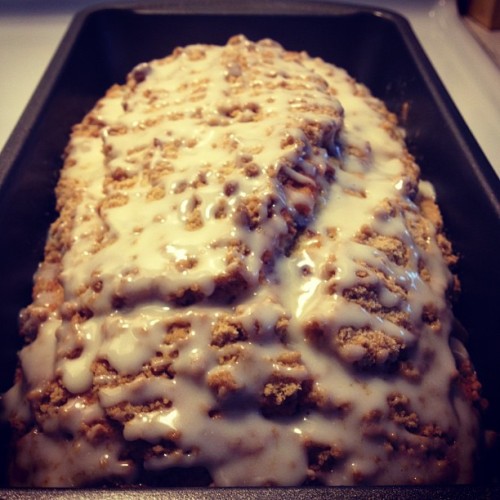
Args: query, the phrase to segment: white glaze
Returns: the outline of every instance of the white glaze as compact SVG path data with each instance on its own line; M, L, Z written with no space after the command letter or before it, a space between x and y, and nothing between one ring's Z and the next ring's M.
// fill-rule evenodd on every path
M357 474L376 484L432 480L435 462L416 465L405 455L392 460L378 441L367 439L360 431L364 417L377 409L385 415L383 426L387 433L416 446L426 445L426 438L411 434L387 419L387 397L394 392L406 395L421 421L456 431L462 452L459 481L468 480L476 421L469 406L457 396L450 400L450 385L457 371L448 343L452 319L444 294L452 279L438 248L431 223L426 251L415 245L407 223L419 210L404 193L405 173L402 132L388 136L374 101L344 71L303 54L285 62L281 47L266 42L255 45L242 39L228 48L193 46L171 59L151 63L145 82L102 101L99 113L106 126L101 138L75 138L70 155L78 164L65 170L62 177L78 179L83 199L77 210L70 249L64 254L62 276L66 299L91 307L95 316L81 324L59 326L59 346L73 337L82 350L75 360L64 357L53 333L62 322L57 311L41 328L36 340L21 351L21 363L29 391L42 390L43 383L57 375L73 397L60 411L59 418L45 421L47 437L34 430L19 441L19 463L31 470L31 458L45 463L25 481L37 485L72 485L83 477L114 475L133 482L135 467L118 459L121 442L90 448L81 425L99 421L107 410L125 402L144 407L122 426L124 442L140 439L154 444L173 438L181 451L147 458L143 467L156 471L171 466L205 465L217 485L300 485L307 476L306 440L334 445L343 451L346 460L320 478L327 484L353 484ZM365 347L354 345L317 347L305 334L312 321L320 325L331 340L342 327L372 328L411 348L413 365L424 366L419 384L398 376L357 372L350 365L365 357ZM311 410L283 420L265 418L255 407L270 376L285 375L297 381L311 380L331 407L348 407L346 416ZM232 239L245 242L249 255L236 254L250 288L231 305L217 305L204 300L183 310L171 305L167 297L179 287L199 286L205 296L210 296L225 264L227 246ZM407 292L406 300L382 285L379 299L385 307L407 311L410 325L407 329L344 299L343 292L361 281L357 273L370 267L362 283L380 285L379 271ZM237 202L253 194L274 199L278 210L253 233L236 221ZM391 262L383 252L354 240L363 226L370 226L379 234L399 238L410 251L405 267ZM140 177L125 205L99 211L95 206L115 189L103 181L115 167ZM289 231L280 209L296 218L298 205L306 206L311 238L300 241L287 257L277 248L278 239ZM309 144L282 149L279 141L288 134L304 142L303 125L307 120L332 127L331 143L312 152ZM210 345L213 325L226 314L244 325L250 339L218 349ZM230 373L236 387L235 406L218 419L208 415L220 402L207 382L223 372ZM242 49L251 62L260 51L272 54L272 62L255 67L240 93L231 94L226 77L242 75L235 53ZM265 128L253 125L251 114L224 126L214 125L234 102L258 104ZM140 376L143 365L159 352L168 357L176 350L178 354L172 362L174 378ZM158 182L168 195L158 200L146 200L150 188L146 173L164 164L173 170ZM189 322L189 335L169 346L163 342L166 326L180 319ZM290 190L276 180L275 173L286 160L283 172L299 184L319 189L316 197ZM227 164L238 164L238 155L250 154L263 173L249 178L233 167L227 174ZM28 421L18 383L5 398L12 416ZM215 219L215 204L223 198L222 185L229 182L237 184L236 195L227 197L228 219ZM437 333L420 320L424 305L434 303L442 326ZM375 215L386 200L406 204L406 211L389 218ZM274 272L262 277L262 255L270 248L276 251ZM186 229L185 220L197 205L202 206L202 228ZM135 299L134 307L115 311L111 297L115 293ZM117 375L97 376L91 371L95 360L106 360ZM177 194L178 187L192 182L202 168L207 184ZM104 287L98 295L82 291L96 274ZM277 336L275 324L283 317L290 319L286 340ZM300 352L300 364L288 365L278 362L281 354ZM96 253L94 236L105 230L111 242ZM195 256L199 265L179 271L175 264ZM422 259L432 275L426 283L416 270ZM276 81L304 86L295 92L276 87ZM112 128L123 124L135 134L111 135ZM219 364L220 353L238 355L236 362ZM141 96L144 89L154 90L157 99L150 104ZM73 434L72 442L57 440L57 429ZM421 196L434 197L430 184L421 184ZM324 173L335 166L335 181L329 186ZM86 393L93 388L99 402L85 403ZM340 162L334 140L338 130L343 152ZM42 352L48 363L41 368L32 360ZM163 408L148 409L148 404L161 400L170 402ZM160 145L176 142L184 146L160 151ZM158 120L160 127L141 126L147 118ZM188 60L198 50L206 55L197 61ZM389 353L381 351L376 361L382 365ZM364 156L349 154L349 147L356 147ZM136 377L117 385L115 377ZM95 471L104 456L106 468ZM314 112L303 111L314 104ZM109 148L103 156L101 144Z

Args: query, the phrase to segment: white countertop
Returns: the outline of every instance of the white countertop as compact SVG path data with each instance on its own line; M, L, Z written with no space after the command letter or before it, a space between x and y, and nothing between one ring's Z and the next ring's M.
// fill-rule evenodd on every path
M460 19L455 4L452 0L388 0L384 1L366 0L353 1L343 0L343 3L363 4L392 10L406 17L450 95L495 171L500 177L500 70L489 57ZM107 2L92 0L0 0L0 66L2 73L0 80L0 150L4 146L35 89L75 13L87 6Z

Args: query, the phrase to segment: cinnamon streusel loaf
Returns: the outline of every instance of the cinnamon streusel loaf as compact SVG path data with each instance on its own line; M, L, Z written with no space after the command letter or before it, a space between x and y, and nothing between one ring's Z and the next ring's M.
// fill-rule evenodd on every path
M419 179L419 170L408 152L394 116L368 90L337 67L303 53L288 52L270 39L255 43L237 35L226 46L196 45L176 49L171 56L135 67L124 85L114 85L72 132L57 191L59 217L51 227L43 263L36 272L32 304L21 312L21 332L25 339L14 386L4 397L4 406L15 430L11 476L12 485L45 487L119 484L244 486L457 483L471 481L477 448L479 385L464 348L454 336L449 297L457 285L448 267L456 261L443 230L432 187Z

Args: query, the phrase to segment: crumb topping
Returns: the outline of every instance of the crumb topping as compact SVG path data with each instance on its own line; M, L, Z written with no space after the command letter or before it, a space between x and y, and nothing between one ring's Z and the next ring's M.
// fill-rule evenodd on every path
M192 472L192 484L227 486L406 484L462 482L471 480L477 421L473 406L481 406L478 382L464 348L451 336L453 320L448 297L456 283L448 267L457 260L446 237L431 186L420 181L418 168L405 146L403 132L383 103L341 69L305 53L289 52L271 40L252 42L239 35L223 46L195 45L176 49L170 56L135 67L124 85L114 85L80 124L74 126L57 192L59 217L50 228L45 259L36 274L32 303L21 314L21 332L25 340L15 385L3 398L18 437L11 481L20 486L79 486L171 482L168 471L175 471L181 482Z

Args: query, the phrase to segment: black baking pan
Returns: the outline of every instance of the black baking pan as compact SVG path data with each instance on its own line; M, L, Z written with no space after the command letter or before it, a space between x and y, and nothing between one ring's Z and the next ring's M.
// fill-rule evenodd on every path
M500 183L439 80L405 19L385 10L336 4L324 1L234 2L230 0L114 4L88 9L76 16L0 157L0 323L1 327L0 374L0 393L11 387L20 341L17 331L18 311L30 301L33 272L42 256L48 226L55 217L53 191L62 162L61 158L72 124L77 123L111 84L123 82L127 71L140 62L167 55L176 46L197 43L224 44L230 36L241 33L254 40L270 36L291 50L306 50L348 70L355 78L364 83L398 115L407 131L408 146L422 168L422 177L434 182L448 235L460 257L458 272L462 285L462 293L455 307L456 316L469 334L467 345L484 387L483 393L490 403L483 420L486 428L500 431L500 397L497 359L500 355L500 336L498 243L500 239ZM499 456L492 453L481 462L477 485L433 488L417 487L278 489L60 490L9 490L6 479L8 430L4 424L1 430L0 497L5 498L37 497L115 498L119 495L156 498L167 495L171 498L373 498L492 498L500 496Z

